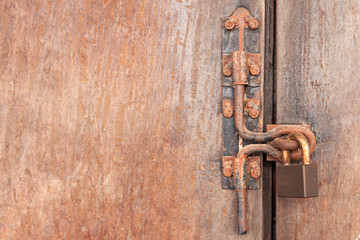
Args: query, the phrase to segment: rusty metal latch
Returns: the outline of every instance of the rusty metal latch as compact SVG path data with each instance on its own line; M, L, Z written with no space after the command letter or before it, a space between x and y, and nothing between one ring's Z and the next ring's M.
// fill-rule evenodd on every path
M285 139L286 135L296 132L304 136L308 143L309 154L314 152L316 145L316 138L308 125L268 125L267 132L263 132L263 115L262 107L263 103L262 90L263 86L262 59L260 44L260 21L251 15L246 8L237 8L230 17L222 19L223 26L222 59L223 87L222 92L223 100L222 104L223 118L223 157L222 161L223 177L223 188L236 190L238 197L238 230L241 235L247 233L246 210L246 190L257 190L261 188L262 158L253 154L266 153L269 161L282 161L282 150L291 150L290 157L292 161L301 161L302 153L298 142L290 139Z

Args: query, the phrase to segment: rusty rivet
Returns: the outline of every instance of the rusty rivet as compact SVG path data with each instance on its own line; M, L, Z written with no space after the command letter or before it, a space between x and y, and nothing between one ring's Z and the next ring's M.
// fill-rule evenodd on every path
M249 58L247 64L248 62L249 70L251 75L256 76L260 74L260 68L252 58Z
M227 118L231 118L234 114L234 105L233 101L229 99L225 99L224 101L223 99L222 108L223 116Z
M231 30L234 29L237 24L237 20L235 19L230 19L226 21L224 25L227 30Z
M249 158L250 168L250 173L251 177L256 179L260 177L261 176L260 165L260 158L255 156Z
M252 118L256 118L259 117L259 110L256 108L252 108L249 112L249 116Z
M251 177L256 179L260 177L261 173L260 175L260 169L257 167L255 167L251 169L250 174L251 172Z
M227 64L227 65L224 66L223 71L223 75L227 77L230 77L232 74L232 67L231 66Z
M249 99L246 101L245 108L244 110L248 112L248 113L251 118L255 118L259 117L260 112L259 109L259 101L257 100L251 99Z
M251 109L252 107L251 101L247 101L246 106L247 109Z
M259 20L255 18L251 19L248 23L248 24L250 28L250 29L255 30L259 28L260 24Z
M223 70L222 68L223 74L224 76L229 77L232 75L232 60L231 56L224 55L223 58Z
M230 166L225 166L223 167L223 171L222 171L224 176L227 177L231 177L233 173L233 172L231 164Z
M227 177L231 177L233 174L233 167L232 167L234 159L236 158L232 156L223 156L222 159L222 164L223 166L222 171L224 176Z
M251 65L249 69L251 75L256 76L260 74L260 69L257 65L253 64L255 65Z

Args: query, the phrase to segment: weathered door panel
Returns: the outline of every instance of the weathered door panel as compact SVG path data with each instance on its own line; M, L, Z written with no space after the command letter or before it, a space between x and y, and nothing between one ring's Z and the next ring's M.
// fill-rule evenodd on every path
M301 123L311 124L312 128L316 135L318 144L315 152L312 156L313 161L318 164L319 184L319 197L308 199L277 198L276 218L277 234L277 239L357 239L360 233L360 131L358 125L360 118L360 82L358 78L360 74L360 49L359 45L360 33L360 5L358 1L338 1L334 0L314 1L289 1L281 0L276 2L276 61L277 83L276 92L277 106L276 117L277 123Z
M235 1L175 0L131 1L17 1L3 0L0 4L0 81L0 192L0 239L239 239L236 229L235 192L222 190L220 164L222 152L221 126L221 17L228 15L242 3ZM261 190L248 193L250 231L243 239L261 239L263 234ZM265 3L252 1L257 10L250 9L257 16L263 19Z

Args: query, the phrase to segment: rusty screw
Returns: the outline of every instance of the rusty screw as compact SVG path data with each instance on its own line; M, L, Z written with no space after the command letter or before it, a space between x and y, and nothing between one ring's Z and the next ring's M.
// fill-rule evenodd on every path
M260 165L260 157L258 156L251 156L253 157L249 157L250 169L249 168L251 177L256 179L260 177L261 176Z
M252 58L249 58L248 60L249 70L251 75L256 76L260 74L260 67L254 62Z
M223 156L222 159L222 164L223 166L222 171L224 176L227 177L231 177L233 174L233 170L232 165L235 158L236 157L228 156Z
M254 18L248 15L248 16L245 17L245 20L248 24L250 28L250 29L255 30L259 28L260 24L259 20L256 18Z
M251 172L250 170L251 176L251 177L256 179L260 177L261 173L260 175L260 170L258 166L252 165L251 168Z
M232 60L230 56L224 56L223 59L223 75L227 77L230 77L232 74Z
M253 64L255 65L251 65L249 69L251 75L256 76L260 74L260 69L257 65Z
M250 29L255 30L259 28L260 24L259 20L255 18L254 18L248 22Z
M232 67L228 64L226 64L223 69L223 75L227 77L230 77L232 74Z
M252 108L249 112L249 116L252 118L256 118L259 117L259 110L256 108Z
M249 112L248 113L251 118L255 118L259 117L259 115L260 113L258 104L251 99L247 100L247 102L245 106L245 110Z
M229 166L224 166L222 171L224 176L227 177L231 177L233 173L232 167L231 165Z
M233 30L237 24L237 20L235 19L230 19L226 21L224 25L227 30Z
M252 107L251 101L247 101L246 106L247 109L251 109Z
M231 118L234 114L234 105L233 101L229 99L225 99L222 104L222 108L223 116L227 118Z

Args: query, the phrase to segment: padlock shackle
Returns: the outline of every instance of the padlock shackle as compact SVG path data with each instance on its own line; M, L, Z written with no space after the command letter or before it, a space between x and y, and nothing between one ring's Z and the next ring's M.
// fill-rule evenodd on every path
M302 152L302 162L305 166L306 165L310 164L310 151L309 144L307 139L303 134L296 132L290 134L284 139L289 140L296 140L299 144L301 148ZM290 155L290 151L288 150L282 150L283 159L282 163L284 164L282 165L290 165L290 160L291 162Z

